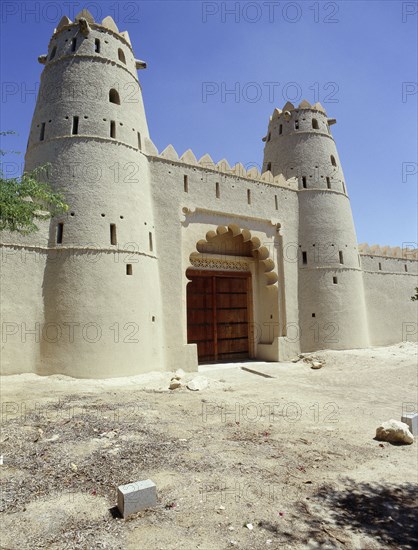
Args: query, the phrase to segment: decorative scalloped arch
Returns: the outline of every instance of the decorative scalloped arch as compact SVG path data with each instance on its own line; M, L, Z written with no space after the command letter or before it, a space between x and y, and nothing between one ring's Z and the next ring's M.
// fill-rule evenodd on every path
M251 232L247 229L240 228L237 224L232 223L227 226L220 225L215 230L211 230L206 233L206 238L198 241L196 245L197 251L190 253L190 262L196 261L201 258L205 254L211 254L205 251L210 249L211 242L218 237L224 235L229 234L232 239L240 238L253 258L259 262L259 264L263 266L266 285L273 285L277 283L278 279L277 273L274 271L275 267L274 260L270 257L270 253L267 247L262 246L259 238L251 235Z

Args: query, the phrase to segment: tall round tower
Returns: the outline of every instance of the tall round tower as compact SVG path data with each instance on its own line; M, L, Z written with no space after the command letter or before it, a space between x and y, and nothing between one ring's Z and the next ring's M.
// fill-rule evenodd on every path
M44 67L25 159L27 171L39 165L50 164L49 179L55 189L63 192L69 207L68 213L51 221L49 229L48 257L43 282L44 324L41 337L40 374L60 373L80 377L115 377L163 368L161 301L158 265L155 246L153 213L147 159L142 150L148 131L137 69L146 67L144 63L135 59L128 34L120 32L109 16L98 25L84 9L73 22L64 16L53 35L46 54L38 59Z
M289 101L282 110L276 109L270 119L264 152L263 171L269 170L275 175L283 173L286 178L297 177L299 182L299 210L298 275L299 319L301 350L306 351L328 348L339 349L366 347L369 342L362 274L360 267L356 235L345 181L336 146L329 127L337 121L329 118L319 102L312 106L304 100L296 109ZM293 255L289 255L288 261L294 261Z

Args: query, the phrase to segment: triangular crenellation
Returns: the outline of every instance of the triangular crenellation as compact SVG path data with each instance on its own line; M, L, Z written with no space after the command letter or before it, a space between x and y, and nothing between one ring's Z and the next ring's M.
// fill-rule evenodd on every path
M84 9L80 11L75 18L75 21L79 21L81 19L85 19L89 24L93 24L96 22L95 21L92 15L87 9Z

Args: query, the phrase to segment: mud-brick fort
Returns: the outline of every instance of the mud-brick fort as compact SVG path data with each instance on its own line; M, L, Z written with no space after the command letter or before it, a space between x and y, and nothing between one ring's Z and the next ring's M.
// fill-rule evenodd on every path
M180 157L171 145L160 154L150 140L137 70L145 68L145 62L135 59L127 32L120 32L110 16L98 23L84 10L73 22L64 16L50 40L47 54L38 58L44 66L25 159L26 171L49 163L48 179L55 189L64 193L69 211L41 225L39 231L28 236L2 233L2 373L34 372L41 374L60 373L77 377L111 377L178 368L196 371L198 363L242 360L248 358L270 361L288 360L297 354L325 348L344 349L390 344L417 338L417 321L415 304L410 299L417 284L417 250L358 245L349 199L349 183L345 180L331 128L334 122L319 103L288 104L274 111L267 126L261 175L255 167L248 171L240 164L231 167L225 159L215 163L208 154L198 161L190 149Z

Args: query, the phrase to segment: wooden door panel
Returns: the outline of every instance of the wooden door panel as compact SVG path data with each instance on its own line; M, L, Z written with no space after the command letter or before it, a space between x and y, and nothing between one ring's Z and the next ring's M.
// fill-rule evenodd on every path
M203 293L189 293L188 298L188 309L205 309L212 308L212 294L207 293Z
M205 342L197 342L198 354L199 361L210 361L214 359L214 342L212 341L209 341Z
M216 318L218 323L232 323L247 322L247 309L241 308L243 309L221 309L217 310Z
M241 323L237 323L233 324L228 323L222 324L224 323L217 323L217 333L218 339L237 338L243 338L248 337L248 324L245 322Z
M194 325L193 329L192 330L193 335L193 339L195 342L202 341L206 341L210 340L213 341L213 324L208 323L206 324Z
M195 309L188 312L188 320L192 325L197 324L213 324L213 317L211 309Z
M218 351L219 355L222 355L234 353L248 353L248 338L238 338L234 340L219 340L218 345Z
M247 293L217 293L217 309L243 308L247 308Z
M248 352L248 337L243 338L230 339L222 340L218 340L218 350L219 354L232 353L237 353L237 352L241 353Z
M229 273L209 272L188 272L188 276L191 281L187 286L187 308L188 342L197 344L199 362L208 362L220 360L235 360L249 357L249 337L248 324L249 320L248 299L249 287L247 274L233 276Z
M223 277L221 278L217 278L217 284L216 288L218 293L240 293L238 292L247 293L247 278Z

